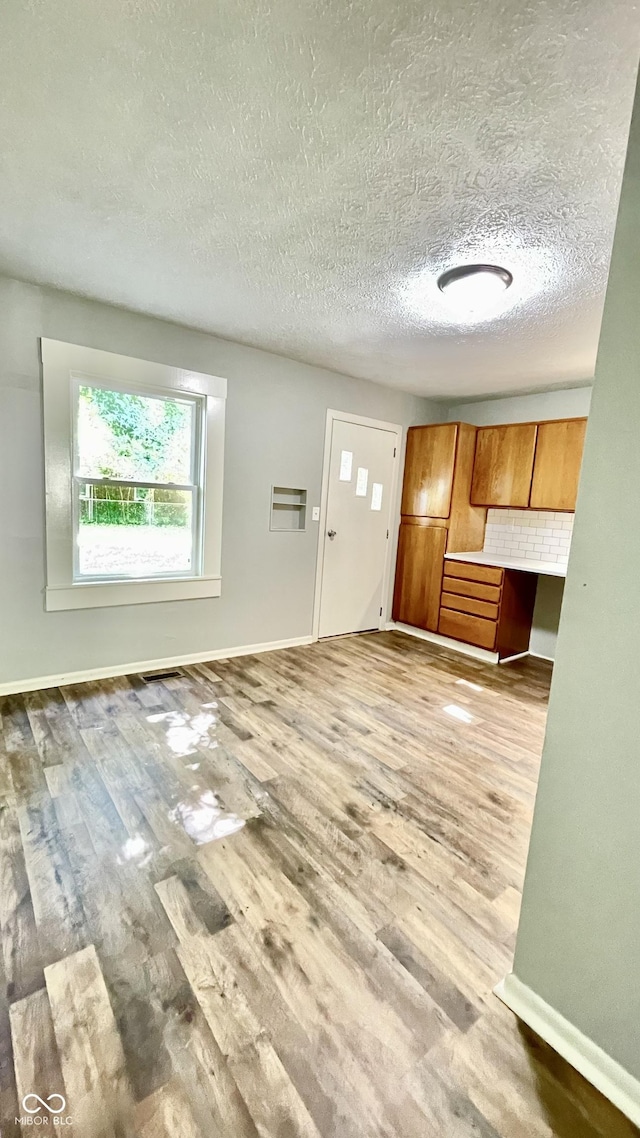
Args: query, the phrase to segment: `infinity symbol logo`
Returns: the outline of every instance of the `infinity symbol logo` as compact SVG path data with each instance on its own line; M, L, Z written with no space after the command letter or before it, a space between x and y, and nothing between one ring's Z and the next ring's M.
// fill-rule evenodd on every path
M53 1114L59 1114L66 1108L66 1099L61 1095L55 1093L49 1096L45 1102L38 1094L30 1093L23 1097L22 1103L23 1109L30 1114L34 1114L40 1111L41 1107ZM52 1106L52 1100L57 1100L62 1104L57 1109ZM32 1100L39 1104L32 1108L26 1105L29 1100Z

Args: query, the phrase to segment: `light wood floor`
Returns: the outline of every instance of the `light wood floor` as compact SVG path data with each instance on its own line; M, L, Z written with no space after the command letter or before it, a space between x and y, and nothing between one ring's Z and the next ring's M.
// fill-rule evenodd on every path
M3 952L0 991L0 1126L3 1138L19 1134L22 1096L64 1094L75 1138L257 1138L543 1138L615 1138L639 1133L490 994L510 966L546 710L550 667L534 660L493 668L395 633L383 633L188 668L180 678L146 685L137 676L3 698L0 809L0 922Z

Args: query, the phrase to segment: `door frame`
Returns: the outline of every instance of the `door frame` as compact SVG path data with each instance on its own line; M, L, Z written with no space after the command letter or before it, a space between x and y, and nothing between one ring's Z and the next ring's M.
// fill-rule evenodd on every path
M379 620L379 629L383 629L388 621L389 597L389 587L392 551L396 544L395 538L399 522L394 520L396 512L398 489L398 473L401 456L403 432L402 425L379 420L329 408L326 414L326 419L320 507L312 633L313 641L319 640L320 616L324 565L325 537L327 518L332 435L334 422L339 421L351 424L385 430L396 435L395 448L396 452L392 470L392 478L388 502L388 512L387 519L389 532L383 576L382 603L383 612Z

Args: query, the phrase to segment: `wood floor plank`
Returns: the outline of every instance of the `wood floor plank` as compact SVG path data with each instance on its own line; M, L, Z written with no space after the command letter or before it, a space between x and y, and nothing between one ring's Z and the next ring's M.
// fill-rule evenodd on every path
M200 860L255 947L278 973L278 980L305 1031L310 1032L314 1024L327 1020L343 1043L343 1050L354 1055L373 1086L391 1085L439 1036L442 1025L435 1005L423 1008L426 1037L416 1026L417 1019L409 1026L403 1014L400 986L395 986L397 1001L380 999L379 973L373 967L363 968L361 959L355 961L337 935L312 910L297 887L287 879L256 838L250 825L233 839L216 843L202 850ZM387 989L392 991L392 964L387 973ZM422 993L417 989L416 1005Z
M173 1069L188 1092L192 1113L204 1135L232 1135L236 1138L257 1138L258 1131L230 1070L199 1005L189 988L190 995L184 1005L174 1003L165 1028L164 1039L172 1059ZM170 971L175 972L170 956L163 961ZM182 971L177 957L174 964ZM160 960L156 959L156 965L160 965Z
M187 937L181 944L178 954L207 1021L231 1071L259 1132L273 1138L286 1131L293 1138L318 1138L318 1130L294 1086L263 1027L250 1009L227 957L218 945L234 930L225 930L216 937Z
M175 1138L176 1134L183 1138L205 1138L203 1132L197 1124L193 1114L187 1093L179 1080L173 1079L139 1104L136 1109L136 1132L139 1138Z
M90 939L81 900L78 895L65 844L52 800L46 797L37 806L22 806L18 814L24 857L37 929L40 953L44 962L52 962L78 950L86 945Z
M530 658L497 668L394 632L342 638L275 652L188 666L176 677L146 684L138 675L1 698L0 702L0 1131L18 1138L19 1096L63 1087L75 1133L83 1138L338 1138L630 1138L640 1132L497 1001L491 990L511 964L551 673L550 665Z
M52 1095L59 1096L50 1101L55 1115L41 1107L37 1114L43 1125L48 1124L50 1133L63 1117L65 1135L73 1136L73 1124L66 1121L70 1116L60 1097L66 1101L66 1091L57 1050L50 1005L46 989L42 988L27 997L12 1004L10 1014L14 1062L21 1117L28 1113L23 1104L24 1097L36 1093L47 1102ZM22 1133L33 1132L34 1126L25 1123ZM30 1108L39 1106L29 1100L26 1105Z
M19 1138L21 1131L19 1119L21 1115L21 1105L17 1090L10 1020L10 1007L5 993L7 986L2 959L0 955L0 1123L2 1131L2 1138Z
M68 1100L68 1107L78 1134L86 1138L134 1138L134 1105L121 1041L95 948L91 945L46 968L45 975L55 1034Z
M8 805L0 806L0 933L3 962L3 971L7 998L9 1002L23 998L43 985L43 966L35 918L21 841L20 830L16 810Z

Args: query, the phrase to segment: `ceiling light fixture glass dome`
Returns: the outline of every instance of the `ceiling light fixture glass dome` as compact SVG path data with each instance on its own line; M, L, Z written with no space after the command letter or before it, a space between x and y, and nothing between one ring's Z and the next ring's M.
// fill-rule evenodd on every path
M441 275L438 280L438 287L452 303L460 313L475 315L491 312L499 307L500 298L513 282L512 274L502 267L486 264L473 264L452 268Z

